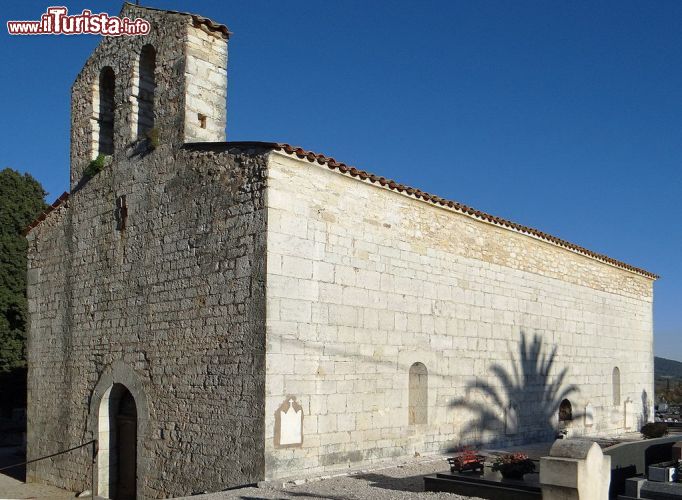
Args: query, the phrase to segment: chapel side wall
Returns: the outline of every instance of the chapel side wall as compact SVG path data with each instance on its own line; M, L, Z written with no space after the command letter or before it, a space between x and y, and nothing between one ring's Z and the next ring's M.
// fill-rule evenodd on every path
M645 392L650 405L653 398L652 313L652 280L545 243L339 174L311 162L273 152L269 166L268 189L267 282L266 477L272 478L362 464L385 458L440 451L465 443L516 443L553 438L561 390L574 383L578 390L568 395L576 417L568 429L572 435L623 433L624 401L631 399L638 424L644 417L642 397ZM291 396L303 408L303 443L301 447L277 447L274 412ZM408 426L409 368L418 361L428 369L428 423ZM611 376L614 365L621 370L621 405L613 406ZM537 359L557 347L549 376L544 380ZM499 403L484 398L481 390L467 390L477 379L501 397ZM517 406L518 432L504 417L510 399ZM589 402L595 409L593 426L586 428L582 413ZM562 388L550 387L564 369L566 373ZM555 400L553 404L539 404L547 393ZM524 340L527 361L520 367Z
M61 404L72 392L73 373L72 366L67 363L73 348L71 336L67 334L71 304L70 284L68 278L71 261L68 257L71 240L68 230L68 205L64 205L55 211L42 223L39 232L34 229L28 236L28 256L27 293L29 318L27 332L27 361L28 369L27 392L27 457L34 458L49 455L57 451L64 450L84 442L77 430L71 428L70 405ZM26 481L65 485L84 479L73 470L55 470L49 461L43 461L27 466ZM71 453L69 457L74 466L86 471L90 469L87 458L88 450L78 450Z
M29 358L28 456L41 456L82 443L92 437L93 422L89 418L95 388L102 375L114 365L128 369L147 399L146 431L138 436L138 494L145 499L188 495L198 491L215 491L263 479L263 455L265 212L264 208L265 156L259 152L207 152L175 151L164 143L148 155L110 164L69 198L68 207L59 209L29 233L29 305L30 311ZM90 488L90 448L29 466L28 479L78 492ZM128 211L125 230L117 230L116 197L125 193Z

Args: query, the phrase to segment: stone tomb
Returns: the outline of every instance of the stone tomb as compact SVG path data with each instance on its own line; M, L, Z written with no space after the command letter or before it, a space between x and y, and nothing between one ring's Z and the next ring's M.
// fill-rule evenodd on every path
M481 472L445 472L424 476L424 491L454 493L460 495L490 499L521 500L537 500L542 499L542 494L537 473L526 474L522 480L503 478L500 473L492 471L488 466Z

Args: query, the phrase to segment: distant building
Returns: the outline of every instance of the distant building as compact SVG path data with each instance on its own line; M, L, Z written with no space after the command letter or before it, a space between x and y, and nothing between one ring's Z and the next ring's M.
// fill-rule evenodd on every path
M652 299L654 275L554 237L356 169L325 156L275 143L224 142L228 29L201 16L124 5L123 16L145 18L153 24L149 36L104 38L80 72L72 88L71 189L29 228L29 360L28 457L39 457L97 438L96 491L104 497L158 498L220 489L266 479L325 471L387 459L440 451L466 443L516 443L553 438L555 433L615 435L653 418ZM90 451L86 448L29 466L27 478L74 490L89 489ZM262 78L282 78L262 66ZM291 113L317 113L292 104ZM311 73L323 86L326 75Z

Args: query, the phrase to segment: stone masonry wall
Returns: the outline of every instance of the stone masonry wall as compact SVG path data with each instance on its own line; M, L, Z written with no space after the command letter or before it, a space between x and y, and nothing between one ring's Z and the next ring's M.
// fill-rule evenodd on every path
M29 341L28 456L32 458L65 449L90 439L93 422L88 421L93 390L102 374L114 363L124 363L140 382L149 407L147 434L138 436L138 491L140 499L177 496L257 481L263 476L264 308L264 274L265 216L263 195L265 158L259 154L174 151L164 145L144 158L111 164L70 197L68 207L60 209L29 234L29 303L31 318ZM89 489L90 451L86 449L29 467L28 478L76 491ZM126 230L116 230L115 198L125 193L128 207Z
M191 142L205 141L210 142L225 141L227 76L227 41L219 34L212 33L202 26L190 26L187 31L186 52L187 62L185 70L185 87L186 91L185 102L185 142Z
M150 21L152 30L146 36L104 37L82 69L72 86L71 196L68 202L29 233L29 306L31 314L29 358L28 456L34 459L97 438L104 439L100 403L111 383L124 383L137 400L138 420L137 472L138 498L177 496L253 482L263 478L263 454L265 213L264 209L265 151L199 151L182 147L188 134L199 140L224 140L227 42L224 30L189 15L139 7L126 3L120 15ZM90 448L29 466L28 478L73 490L90 489ZM113 131L104 170L88 180L83 173L98 152L100 74L109 67L104 84L113 84ZM99 478L110 477L106 452L101 452L97 464ZM206 128L194 133L198 111L207 114ZM144 130L153 123L157 143L138 131L138 121ZM149 55L141 68L141 53Z
M127 3L120 14L132 18L143 18L151 23L151 32L144 36L104 37L78 75L72 87L71 118L71 189L76 188L89 162L98 155L92 144L97 135L95 118L99 115L93 105L97 100L95 94L101 69L110 66L115 73L114 146L113 158L128 157L144 148L144 137L139 138L137 125L140 93L139 82L139 59L144 45L151 45L155 50L155 86L153 100L154 127L161 142L179 147L188 140L221 141L225 138L227 41L217 32L211 35L207 30L194 26L191 16L140 7ZM205 129L195 130L198 126L197 111L208 115Z
M265 428L266 478L324 471L386 458L439 451L468 443L512 443L554 438L559 402L566 397L572 406L574 420L567 424L569 434L616 434L624 431L626 400L638 424L650 415L653 392L652 331L652 280L555 246L334 172L323 166L280 153L271 154L268 182L267 331ZM297 401L303 411L302 446L278 447L275 413L288 398ZM424 363L427 371L427 424L408 425L409 371L414 363ZM621 372L621 404L613 405L611 374L616 365ZM584 415L588 402L595 409L592 419Z

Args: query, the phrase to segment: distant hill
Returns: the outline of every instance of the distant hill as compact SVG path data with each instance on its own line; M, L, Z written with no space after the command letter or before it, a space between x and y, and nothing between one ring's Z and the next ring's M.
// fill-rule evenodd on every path
M654 367L655 377L660 377L664 376L682 378L682 362L667 359L658 357L654 357Z

